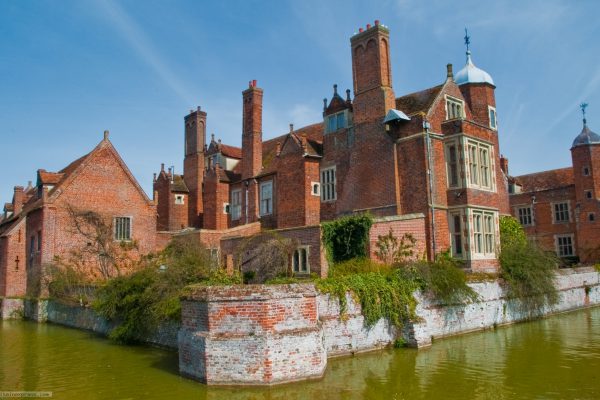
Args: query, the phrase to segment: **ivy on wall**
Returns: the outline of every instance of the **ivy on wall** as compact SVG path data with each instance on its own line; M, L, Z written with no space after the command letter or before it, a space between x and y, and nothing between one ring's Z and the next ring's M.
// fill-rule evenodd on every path
M328 222L322 223L322 238L327 254L330 263L336 263L354 258L367 256L367 247L369 239L369 232L373 222L372 217L368 214L362 214L344 217Z

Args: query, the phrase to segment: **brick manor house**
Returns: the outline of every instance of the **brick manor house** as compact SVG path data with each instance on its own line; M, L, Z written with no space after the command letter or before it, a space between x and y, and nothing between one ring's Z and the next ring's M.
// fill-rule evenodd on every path
M315 273L326 277L328 267L322 242L320 222L367 211L376 218L369 238L369 250L373 258L377 237L392 230L397 237L410 232L417 240L417 253L431 258L437 253L449 250L454 257L463 259L467 268L474 271L494 271L498 268L499 216L515 214L532 237L562 256L579 256L584 262L600 258L592 250L600 247L600 232L597 224L600 190L600 138L585 125L572 147L573 167L517 177L508 176L508 160L500 155L494 81L489 74L475 66L467 45L466 65L455 75L449 63L436 86L397 97L392 86L389 29L377 21L350 37L353 89L340 93L334 84L332 98L323 100L323 116L315 116L315 123L304 127L293 127L283 134L263 141L263 91L254 79L242 93L242 127L241 148L206 138L208 114L199 107L184 117L184 174L178 175L163 166L153 179L153 199L148 198L108 139L108 132L95 149L56 173L38 169L36 185L16 186L12 203L6 203L0 221L0 297L24 296L30 276L58 256L65 256L80 242L69 227L68 207L92 211L111 221L115 241L136 241L142 254L162 249L173 236L189 235L205 245L230 269L247 237L266 230L294 240L298 246L292 258L292 267L297 274Z
M325 273L320 245L318 223L346 215L367 211L378 218L372 234L372 242L391 227L398 236L408 231L420 239L421 250L429 256L450 249L454 256L464 259L471 270L494 270L497 266L496 254L499 236L499 215L510 214L506 177L501 168L493 79L488 74L475 66L468 50L466 64L456 75L448 64L442 83L418 92L397 97L392 86L389 28L376 21L351 37L353 89L340 94L335 84L331 100L324 99L322 117L313 124L298 128L291 125L288 133L264 141L262 121L264 91L253 80L242 93L243 117L241 148L222 143L213 136L207 144L208 114L199 107L185 116L185 153L183 175L176 175L162 167L154 179L154 191L157 202L158 230L162 233L195 227L201 241L220 249L222 258L230 257L235 237L244 236L238 229L257 225L299 240L301 246L294 258L294 270Z

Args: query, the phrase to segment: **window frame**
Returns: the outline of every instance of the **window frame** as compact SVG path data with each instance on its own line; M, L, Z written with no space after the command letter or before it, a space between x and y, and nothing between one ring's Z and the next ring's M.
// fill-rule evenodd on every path
M530 205L519 205L514 207L516 218L522 226L526 227L533 226L535 225L534 218L533 207ZM520 212L523 210L528 210L528 215L525 215ZM529 223L525 223L523 222L523 218L527 218L529 219Z
M488 112L489 126L491 130L497 131L498 129L497 112L495 107L489 106L488 107ZM492 116L493 114L493 119L494 123L492 123Z
M576 250L574 238L574 234L560 234L554 235L555 247L555 251L558 257L571 257L576 256ZM569 246L571 250L571 254L561 254L564 247ZM566 244L561 244L561 239L568 239L570 243Z
M259 189L259 214L262 218L262 216L272 215L274 211L274 204L273 200L274 196L273 189L274 185L273 184L273 180L268 180L260 182ZM263 197L263 191L265 187L270 187L270 197L267 198Z
M446 120L463 119L465 118L465 108L464 101L454 97L446 95L445 98L445 102ZM458 107L458 109L454 108L453 110L452 106Z
M230 203L231 205L230 209L231 213L231 220L238 220L241 218L242 204L242 190L240 189L235 189L231 191L231 199ZM237 196L237 200L240 202L236 202L236 198Z
M113 240L121 242L128 242L132 241L133 233L133 216L114 216L113 219ZM121 223L125 220L129 221L127 226L128 232L127 238L118 237L118 233L122 228L119 224L119 220Z
M184 205L185 203L185 196L181 194L175 194L175 199L174 204L177 205Z
M465 144L466 154L466 159L465 163L468 174L466 181L468 186L466 187L495 192L496 191L495 178L494 145L476 140L468 137Z
M352 125L351 115L350 111L346 109L335 113L330 114L324 117L324 121L325 131L326 134L336 132L342 129L346 129L351 127ZM341 127L339 123L341 117L342 125Z
M464 258L465 256L464 226L464 221L463 214L461 211L448 212L449 220L449 228L451 248L451 255L456 258ZM458 231L456 224L457 220L459 222ZM461 252L457 252L458 249Z
M458 188L462 187L461 166L462 168L460 153L460 146L458 142L454 141L445 144L446 152L446 161L447 183L449 188ZM455 158L456 159L452 160L453 153ZM452 152L452 148L454 149L454 153ZM455 182L453 182L453 178L455 178Z
M571 213L570 201L562 201L558 202L551 202L552 224L561 224L568 223L572 222ZM558 214L564 214L566 211L567 219L557 218ZM566 210L557 210L557 206L566 205Z
M292 255L292 270L295 275L310 275L310 246L306 245L302 245L297 247ZM301 256L302 253L304 253L304 263L301 262L302 259ZM298 253L298 258L295 257ZM304 268L301 267L304 266Z
M472 223L470 227L471 232L470 237L472 239L470 248L475 259L484 259L495 258L498 245L497 241L498 237L497 226L496 222L497 218L497 211L478 209L470 209L470 215L469 222Z
M337 200L337 174L336 165L324 168L320 170L321 202L332 202ZM325 177L327 177L327 181L325 181ZM334 173L330 173L331 170Z

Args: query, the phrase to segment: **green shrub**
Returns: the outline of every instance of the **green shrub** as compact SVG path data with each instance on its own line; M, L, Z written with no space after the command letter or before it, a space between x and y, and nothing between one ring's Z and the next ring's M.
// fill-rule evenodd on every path
M110 333L110 338L127 343L139 341L160 323L169 320L179 320L181 312L180 296L183 288L189 285L199 283L214 285L225 285L242 283L239 274L230 277L223 269L217 267L208 250L189 238L178 238L170 243L165 250L156 256L145 259L142 269L128 276L121 276L110 280L96 291L96 300L93 304L94 309L102 316L117 323L117 327Z
M354 258L367 257L367 248L369 237L369 232L373 222L372 217L367 214L343 217L333 221L322 223L322 238L327 254L328 259L331 264Z
M366 257L359 257L343 261L339 263L333 264L328 272L328 277L339 277L353 274L371 272L389 272L391 268L389 265L378 263Z
M559 298L555 283L555 273L559 261L553 253L546 252L534 244L522 239L524 233L522 227L516 228L517 221L511 217L502 217L500 221L500 228L502 248L499 259L501 266L501 276L507 284L509 296L519 299L523 310L531 316L540 311L546 306L551 306L557 303Z
M406 233L399 239L395 237L391 228L391 226L387 235L379 235L376 244L376 248L375 255L384 263L400 267L408 264L413 259L416 240L412 234Z
M438 257L435 262L420 262L415 267L425 284L425 288L431 293L436 300L443 304L460 304L478 300L478 295L467 283L467 275L461 267L461 262L453 258L447 253L438 254Z

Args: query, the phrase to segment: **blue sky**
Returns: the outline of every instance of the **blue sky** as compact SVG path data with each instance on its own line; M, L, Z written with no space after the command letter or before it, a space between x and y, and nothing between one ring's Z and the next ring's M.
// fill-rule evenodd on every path
M570 144L581 129L580 102L588 101L588 124L600 134L600 1L581 1L368 1L208 1L0 0L0 202L11 201L13 186L35 181L36 169L58 170L93 148L101 140L104 129L145 190L151 195L152 176L162 162L182 172L184 114L199 104L208 114L208 131L229 144L241 145L241 92L252 78L264 89L264 139L287 132L289 122L298 127L321 120L322 98L332 96L332 84L337 83L342 91L352 87L349 38L359 28L378 19L390 28L393 86L397 96L443 83L446 63L453 63L456 72L465 64L464 27L469 27L474 64L490 73L495 81L501 151L509 158L512 175L570 166Z

